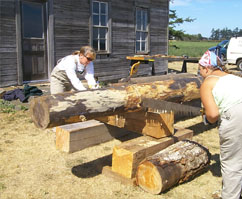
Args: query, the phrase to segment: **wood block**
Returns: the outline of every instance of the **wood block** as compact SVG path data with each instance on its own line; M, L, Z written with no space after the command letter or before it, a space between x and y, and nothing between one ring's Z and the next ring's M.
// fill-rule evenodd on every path
M145 158L154 154L176 142L185 139L191 139L193 135L193 131L188 129L180 129L176 131L175 135L172 136L159 139L156 139L148 136L144 136L133 139L122 143L122 144L115 146L113 150L112 161L112 171L117 173L127 178L131 178L135 177L135 174L138 166L140 162L144 160Z
M108 177L112 178L114 180L122 183L123 184L128 185L132 185L137 186L136 182L136 178L127 178L117 173L112 171L112 167L108 166L104 166L102 170L102 174L103 174Z
M156 138L160 138L170 136L174 134L174 112L166 113L148 112L141 110L142 111L126 113L122 114L97 118L97 120L101 121L110 125L116 126L120 128L124 128L130 131L131 131L145 135L148 135Z
M59 150L70 153L78 151L91 146L95 145L112 140L112 139L121 137L128 134L129 133L127 130L108 125L98 121L94 120L90 120L88 121L75 123L66 125L58 126L56 128L56 148Z

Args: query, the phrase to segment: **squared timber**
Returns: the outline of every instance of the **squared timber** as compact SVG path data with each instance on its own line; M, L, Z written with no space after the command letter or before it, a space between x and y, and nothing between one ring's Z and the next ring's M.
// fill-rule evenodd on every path
M127 130L111 126L95 120L90 120L88 121L75 123L66 125L58 126L56 128L56 148L61 151L70 153L82 150L82 149L99 144L105 142L109 141L115 138L118 138L124 136L128 134Z

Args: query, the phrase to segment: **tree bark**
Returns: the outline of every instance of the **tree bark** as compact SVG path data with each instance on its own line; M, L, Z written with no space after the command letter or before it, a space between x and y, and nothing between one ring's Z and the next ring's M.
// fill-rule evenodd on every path
M139 165L137 170L136 177L137 184L144 190L150 193L154 194L158 194L166 190L176 184L181 183L189 179L194 176L200 172L209 165L211 155L207 149L197 143L191 141L185 140L176 143L159 152L154 155L147 158Z
M30 113L33 121L37 127L44 128L52 127L96 118L97 117L115 114L130 111L135 111L140 109L140 103L142 102L142 98L148 98L159 99L176 102L184 102L200 98L199 89L202 81L197 76L190 74L185 75L173 74L174 75L160 76L159 81L144 83L140 83L117 87L112 87L105 89L91 90L79 92L67 92L59 94L39 97L32 99L30 105Z

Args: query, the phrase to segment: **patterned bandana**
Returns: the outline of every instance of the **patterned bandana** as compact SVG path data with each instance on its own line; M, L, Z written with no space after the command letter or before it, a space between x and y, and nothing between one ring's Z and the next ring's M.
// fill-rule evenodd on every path
M218 67L217 60L218 59L220 58L215 54L215 53L208 50L204 53L204 54L199 61L199 64L204 67L208 67L217 68L222 71L222 69L219 65Z

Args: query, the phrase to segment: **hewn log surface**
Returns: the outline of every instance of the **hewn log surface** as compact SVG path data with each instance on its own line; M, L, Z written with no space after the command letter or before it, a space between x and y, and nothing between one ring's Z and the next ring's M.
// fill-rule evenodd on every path
M142 98L148 98L159 99L176 102L184 102L200 98L199 89L202 81L195 75L189 74L185 75L175 74L167 75L160 76L159 81L150 82L148 83L140 83L117 87L112 87L105 89L77 92L67 92L60 94L37 97L30 101L30 113L33 121L37 127L44 128L67 124L96 118L101 116L110 115L123 112L138 110L142 101Z
M108 116L97 118L95 119L97 120L107 124L121 128L127 129L127 130L145 135L147 135L151 136L155 138L160 138L169 136L173 134L174 134L174 113L172 112L163 113L144 111L146 110L142 110L140 111L134 112L130 112L116 115Z
M137 184L144 190L153 194L158 194L166 190L176 184L181 183L187 180L191 177L198 173L208 166L210 162L210 154L208 150L202 146L192 141L180 141L155 154L155 155L149 157L139 165L137 170L136 177Z

